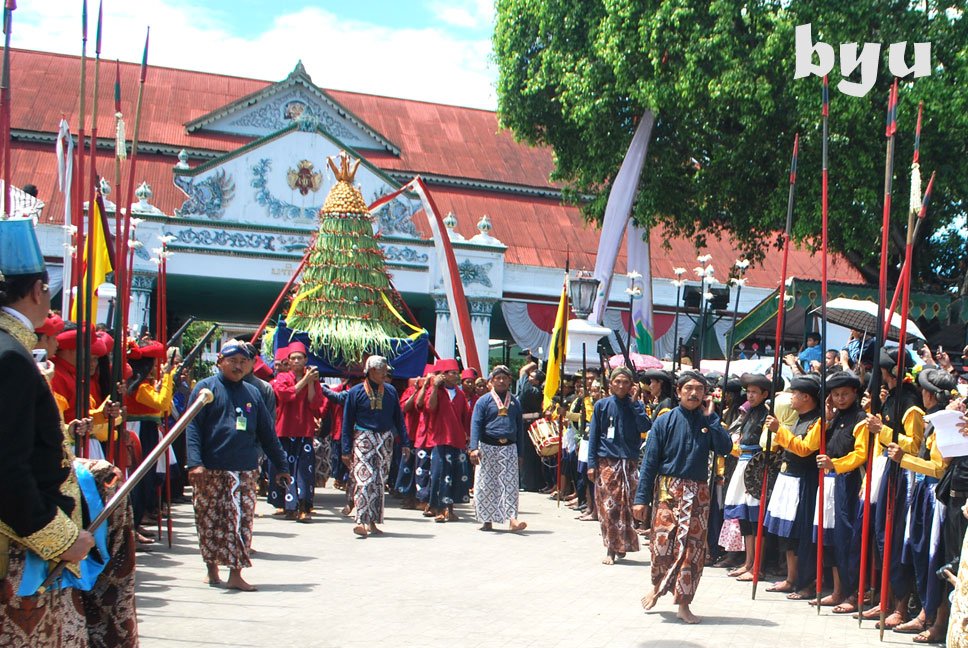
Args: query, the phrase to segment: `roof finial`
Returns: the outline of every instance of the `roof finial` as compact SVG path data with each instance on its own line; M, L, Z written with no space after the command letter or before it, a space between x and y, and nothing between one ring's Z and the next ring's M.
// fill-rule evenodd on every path
M308 81L311 83L311 78L308 73L300 58L292 71L289 76L290 78L298 76L304 77Z

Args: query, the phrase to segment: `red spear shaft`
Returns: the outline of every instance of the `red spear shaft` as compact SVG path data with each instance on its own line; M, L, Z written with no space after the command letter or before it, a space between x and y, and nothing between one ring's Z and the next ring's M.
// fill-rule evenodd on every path
M800 136L796 133L790 169L788 203L783 249L775 341L773 365L773 380L779 375L783 341L783 324L785 312L786 283L795 198L798 148ZM752 598L755 599L762 559L762 548L765 513L767 505L767 494L772 438L771 432L768 428L765 452L767 459L764 463L763 478L759 503L752 587ZM771 400L771 411L774 407L775 398Z
M827 336L827 318L826 307L828 299L828 278L827 274L828 264L828 152L829 132L828 128L829 108L829 86L828 77L824 75L822 90L822 180L821 206L822 210L821 281L821 351L823 360L826 364ZM816 604L818 616L821 609L820 599L822 595L823 581L825 474L824 469L819 469L817 515ZM825 411L826 393L826 367L821 368L821 382L820 401L821 415L819 419L820 430L819 447L819 454L826 455L826 415Z
M894 149L896 129L897 83L896 79L890 90L887 111L887 124L885 134L887 141L884 188L884 202L882 218L881 256L878 297L878 320L875 330L878 335L883 331L884 321L884 307L887 301L888 240L890 224L891 198L893 181ZM870 544L871 510L870 505L873 459L875 453L876 443L873 433L869 433L863 508L860 568L858 586L858 620L859 626L863 619L863 604L867 576L866 569ZM871 401L871 414L880 415L882 404L880 398L881 380L879 350L875 349L870 393ZM884 341L883 336L878 342L882 346ZM882 626L884 614L881 610Z

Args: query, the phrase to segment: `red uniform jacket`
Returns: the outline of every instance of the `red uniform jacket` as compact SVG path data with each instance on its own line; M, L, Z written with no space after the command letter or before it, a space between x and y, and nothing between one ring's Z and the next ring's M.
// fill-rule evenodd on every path
M444 445L462 449L467 447L470 429L470 412L464 392L458 386L455 397L451 399L446 388L438 386L437 407L435 411L430 410L429 402L432 390L428 391L424 406L430 426L430 432L431 446Z
M271 382L276 398L276 432L278 437L306 438L315 436L316 426L314 417L321 416L322 410L326 401L319 383L314 383L297 392L296 388L297 380L294 374L290 372L282 372ZM311 392L315 394L314 400L310 402L308 397Z

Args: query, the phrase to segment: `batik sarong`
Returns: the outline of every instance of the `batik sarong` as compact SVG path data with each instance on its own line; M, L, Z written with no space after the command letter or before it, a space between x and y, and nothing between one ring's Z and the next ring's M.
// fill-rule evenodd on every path
M639 540L634 528L634 522L632 516L632 504L638 481L638 474L635 460L598 457L598 461L595 493L597 513L600 523L603 542L609 553L622 554L639 551Z
M431 459L432 449L415 449L414 472L414 478L416 498L419 502L429 503L431 488Z
M439 510L457 504L469 502L469 479L464 467L468 462L466 451L451 446L437 445L431 453L431 493L429 503L432 509Z
M484 523L503 523L517 518L519 502L519 475L517 445L511 444L502 446L482 444L479 445L480 460L475 481L475 508L478 521Z
M352 467L352 476L355 483L354 500L356 511L356 522L360 524L383 523L385 488L392 451L393 436L390 431L377 432L357 428L353 445L354 457Z
M659 476L653 502L651 551L652 585L658 587L659 596L673 591L675 604L688 604L692 602L704 567L707 550L707 528L710 500L708 484L704 481L695 481L677 477Z
M280 437L279 441L288 458L288 471L292 479L288 486L280 486L275 480L279 473L274 464L269 465L269 486L268 503L275 507L284 509L288 512L307 510L312 506L315 489L315 456L312 437Z
M206 469L193 480L193 500L200 551L204 562L228 567L232 569L242 569L250 566L249 549L251 542L257 493L258 470L232 471Z
M315 457L316 468L315 473L315 485L320 488L328 481L332 473L331 458L331 447L327 439L322 440L314 439L313 442Z
M135 603L135 545L133 527L133 512L130 503L113 510L108 519L108 550L110 559L91 590L81 594L87 625L89 644L92 648L126 648L139 645L138 626ZM116 467L105 461L91 462L87 467L94 476L102 499L106 504L122 484L115 474Z
M132 508L129 504L118 508L109 516L107 541L110 558L91 590L86 592L74 589L52 589L40 595L28 597L17 596L26 560L26 549L11 542L7 577L0 581L0 648L24 647L126 647L139 645L134 593L135 569ZM95 479L100 496L105 503L113 495L120 484L115 475L113 466L105 461L93 461L86 464Z

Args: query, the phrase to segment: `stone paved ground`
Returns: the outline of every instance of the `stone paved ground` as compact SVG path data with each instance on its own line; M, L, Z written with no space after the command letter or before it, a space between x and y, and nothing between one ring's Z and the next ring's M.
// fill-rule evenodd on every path
M260 591L243 593L208 587L201 582L204 570L198 554L190 505L176 506L174 547L160 547L138 557L138 605L142 643L146 648L185 646L292 646L311 647L438 646L643 647L847 647L881 645L870 621L860 630L856 621L825 613L819 616L807 606L761 590L756 601L750 600L750 587L733 582L720 569L706 569L693 609L705 619L700 626L686 626L676 621L670 597L663 598L653 613L645 615L638 604L649 578L648 549L611 568L600 564L603 551L597 524L576 522L572 511L536 494L522 494L522 516L530 525L526 535L479 532L467 507L461 522L436 524L390 501L384 537L361 540L352 535L351 525L337 514L344 494L328 488L317 493L317 516L309 526L265 516L256 519L253 567L244 574ZM886 634L884 645L910 645L910 637ZM272 510L262 501L257 512L266 515Z

